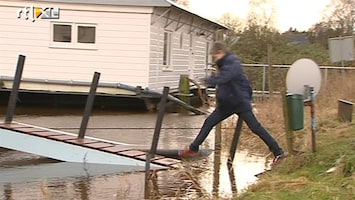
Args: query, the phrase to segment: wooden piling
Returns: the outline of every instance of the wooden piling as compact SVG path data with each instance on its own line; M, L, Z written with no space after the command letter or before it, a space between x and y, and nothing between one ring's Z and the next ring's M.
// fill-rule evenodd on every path
M243 121L242 119L238 117L238 118L234 134L230 150L230 158L228 158L232 161L230 162L233 162L239 141L240 136L242 128Z
M231 145L230 151L230 155L227 161L227 164L229 175L232 193L234 194L238 193L237 192L236 180L235 180L233 164L234 159L236 150L238 145L241 132L242 128L243 121L242 119L238 117L238 118L234 134Z
M8 103L6 116L5 121L5 123L11 123L12 121L15 110L18 94L18 92L21 80L23 70L25 59L26 57L23 55L19 55L15 75L13 82L12 89Z
M151 158L155 156L157 149L158 142L164 115L165 111L165 105L168 98L169 92L169 87L164 87L163 94L160 101L160 107L159 107L157 119L154 133L150 150L150 152L147 152L146 157L145 176L145 190L144 195L145 199L148 199L150 195L149 186L149 180L151 179L150 166Z
M78 138L83 139L85 136L85 134L87 127L90 115L91 115L92 109L94 102L94 100L100 76L100 73L96 72L95 71L93 78L89 94L86 104L84 112L83 117L80 128L78 136Z

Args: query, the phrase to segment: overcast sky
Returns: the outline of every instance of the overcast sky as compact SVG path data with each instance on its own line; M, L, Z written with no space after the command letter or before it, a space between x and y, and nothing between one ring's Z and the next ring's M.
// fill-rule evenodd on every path
M316 23L321 21L322 12L325 8L330 2L330 0L274 0L275 5L277 10L277 19L278 29L282 32L287 31L291 27L296 28L300 31L307 30L311 26ZM190 0L190 9L194 12L213 19L216 19L220 17L225 13L230 13L241 18L245 19L249 10L249 0Z

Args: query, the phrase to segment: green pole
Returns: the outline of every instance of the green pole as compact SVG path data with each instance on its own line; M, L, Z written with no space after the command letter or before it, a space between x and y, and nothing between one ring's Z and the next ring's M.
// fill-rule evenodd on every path
M190 105L190 92L189 79L188 75L182 75L180 76L179 89L179 96L180 100L181 100L187 104ZM179 112L183 114L188 114L189 111L186 109L182 107L179 107Z
M293 131L291 129L289 121L289 112L287 104L286 95L286 91L283 91L282 94L283 112L284 118L285 130L286 134L286 138L287 148L290 154L293 155L294 155L293 143L294 139Z

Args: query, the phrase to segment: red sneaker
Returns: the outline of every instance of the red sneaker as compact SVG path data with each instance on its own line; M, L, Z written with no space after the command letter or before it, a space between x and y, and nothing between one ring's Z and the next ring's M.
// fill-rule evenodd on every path
M285 154L283 154L283 153L279 155L274 158L272 163L271 166L271 167L275 167L277 165L286 157Z
M190 150L191 149L186 149L178 151L178 155L181 157L190 157L197 156L198 154L198 152Z

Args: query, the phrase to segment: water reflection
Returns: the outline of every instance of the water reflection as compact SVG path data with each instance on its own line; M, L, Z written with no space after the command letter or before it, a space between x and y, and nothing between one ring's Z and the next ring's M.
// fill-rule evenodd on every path
M119 173L113 168L101 168L94 172L73 172L74 164L59 162L33 155L19 152L0 149L0 183L2 187L3 194L0 199L44 199L44 195L49 195L54 199L144 199L144 172L124 173ZM231 184L227 162L229 155L229 144L223 144L220 152L216 151L204 159L192 162L184 162L179 170L170 170L156 171L151 182L152 196L158 198L179 197L185 199L190 199L200 197L211 198L216 191L218 196L227 198L232 196L235 190L241 191L257 179L254 175L264 170L265 159L258 155L251 155L246 151L238 151L232 164L236 184ZM90 118L86 135L114 141L132 144L144 147L150 147L156 119L156 113L101 113L94 113ZM165 115L158 145L162 149L172 149L183 148L193 140L206 116L198 116L194 115L188 116L171 113ZM14 121L57 129L77 134L79 129L82 118L81 114L73 113L53 116L48 114L44 115L15 115ZM200 148L214 149L215 138L213 131ZM213 164L216 158L220 158L219 170L214 172L216 168ZM49 174L50 170L54 170L54 175L42 176L45 174ZM25 170L26 177L20 172Z
M151 185L152 186L151 197L152 199L174 197L185 199L195 199L199 197L210 197L210 191L206 187L205 183L200 181L209 170L209 164L207 159L203 159L191 162L187 161L183 163L179 169L175 170L162 170L157 172L153 177ZM207 183L210 184L210 182Z
M4 200L13 200L12 195L12 189L11 184L5 184L4 187Z
M84 177L81 177L76 180L73 184L73 187L76 188L77 196L78 196L83 200L88 200L90 196L90 192L91 178L88 176Z

